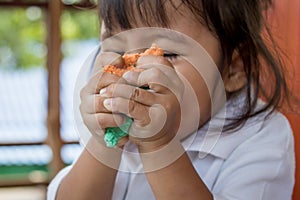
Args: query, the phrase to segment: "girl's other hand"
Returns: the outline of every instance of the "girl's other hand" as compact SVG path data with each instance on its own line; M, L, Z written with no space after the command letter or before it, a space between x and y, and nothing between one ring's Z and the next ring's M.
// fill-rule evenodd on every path
M132 71L125 73L122 78L128 83L122 83L120 80L118 83L106 84L107 86L101 90L101 96L107 98L104 102L105 109L117 114L125 114L134 119L129 132L129 139L138 146L140 152L149 152L157 150L169 143L176 135L180 124L181 114L181 110L180 105L184 89L184 85L169 61L162 57L154 56L145 56L138 59L137 68L145 69L140 72ZM149 89L147 90L141 88L142 87L149 86Z
M105 128L110 127L114 127L122 125L125 121L125 116L121 114L113 114L103 106L105 98L99 94L100 90L114 83L121 83L125 84L127 82L125 80L115 75L108 73L102 71L103 66L110 64L124 66L123 60L119 54L105 52L98 55L93 71L93 75L85 86L81 91L80 96L81 99L80 110L83 121L91 133L97 140L99 142L105 145L103 139L105 132ZM126 142L126 140L121 140L117 146L123 146Z

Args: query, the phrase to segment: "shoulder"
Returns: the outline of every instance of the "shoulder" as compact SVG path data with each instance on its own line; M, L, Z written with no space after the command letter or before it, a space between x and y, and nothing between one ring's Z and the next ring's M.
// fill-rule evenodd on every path
M278 146L283 152L287 150L291 144L292 146L293 144L293 133L289 122L285 116L281 113L276 111L275 112L271 114L267 117L258 117L251 122L259 124L258 125L257 130L248 140L250 141L246 141L243 143L247 144L248 143L255 142L256 146L261 144L262 145L272 146L274 147ZM249 126L246 131L251 131L251 126Z
M250 125L241 131L248 133L248 137L243 140L240 144L235 147L225 160L220 170L214 186L214 191L216 195L222 197L237 196L239 199L290 199L293 190L295 170L295 164L294 145L293 134L289 123L285 116L278 112L274 112L267 118L253 125ZM240 132L232 134L240 135ZM257 129L252 127L260 127Z
M270 110L268 110L248 119L245 123L242 128L233 134L238 138L242 135L245 135L244 140L240 140L240 142L237 146L237 149L240 149L244 147L254 146L258 149L259 148L265 149L267 148L272 148L279 150L277 151L281 150L283 155L288 149L293 149L294 142L292 129L288 120L282 113L276 110L270 113ZM256 105L254 110L258 112L266 106L265 102L263 100L259 99Z
M204 130L200 130L197 135L194 144L191 145L191 149L195 150L221 158L224 160L226 160L238 153L249 153L252 149L259 154L259 149L263 150L267 148L272 149L276 149L281 152L280 155L284 154L288 149L293 152L294 143L293 138L293 134L292 130L288 121L284 115L280 113L275 111L267 117L265 113L260 114L247 120L245 124L237 130L219 133L211 131Z
M255 124L260 128L256 129L251 126L247 127L244 131L249 132L249 137L239 144L236 147L227 158L224 163L223 167L225 174L227 170L233 172L239 170L246 172L255 172L258 174L244 173L244 176L246 176L254 182L261 180L265 181L266 183L273 179L276 182L281 182L285 185L292 185L294 177L295 165L294 140L292 130L286 117L282 114L278 112L274 112L260 123ZM255 129L254 133L252 129Z
M293 133L290 125L288 120L283 114L276 110L269 114L270 109L266 111L258 114L248 119L245 123L239 130L232 134L237 136L241 134L248 135L244 139L240 144L248 141L246 140L251 140L255 138L260 138L260 140L270 140L274 141L276 140L285 143L285 148L289 141L293 139ZM240 110L244 110L241 106L245 105L242 103L246 97L244 92L239 95L239 96L234 98L228 103L227 108L230 117ZM266 106L266 104L262 99L258 99L254 109L255 112L258 112Z
M245 140L240 143L232 153L230 157L234 157L236 153L237 154L244 154L246 155L251 154L256 156L252 157L255 159L260 158L268 159L273 159L277 158L278 162L282 159L288 154L293 155L294 153L294 142L293 133L289 122L285 116L281 113L276 111L267 117L257 117L249 122L247 126L241 130L244 132L250 137L245 138Z
M278 131L277 127L278 128L280 129L278 130L282 130L288 133L292 133L292 130L289 122L287 118L281 113L277 111L275 111L275 112L271 114L264 120L262 121L264 122L263 124L262 131L263 129L267 130L271 130Z

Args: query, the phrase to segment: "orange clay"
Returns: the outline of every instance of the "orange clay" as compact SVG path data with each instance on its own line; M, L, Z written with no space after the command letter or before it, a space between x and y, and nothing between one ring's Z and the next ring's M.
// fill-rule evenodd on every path
M119 68L113 65L108 65L106 66L105 66L103 70L105 71L103 72L107 72L113 74L114 74L120 77L123 76L124 73L128 71L139 71L141 70L137 70L135 67L131 66L130 66L126 68Z
M103 71L106 72L113 74L114 74L121 77L125 72L130 71L142 71L142 69L136 69L135 66L136 63L139 58L139 57L149 55L159 56L163 56L164 54L164 53L163 49L159 48L157 45L153 44L152 46L143 53L139 54L138 53L132 54L126 54L122 57L124 61L125 65L123 68L120 68L113 65L108 65L104 67Z
M157 45L153 44L152 46L143 53L140 54L140 56L152 55L155 56L163 56L164 54L164 53L163 49L159 48Z
M140 56L141 55L137 53L135 54L126 54L122 56L123 59L126 67L134 66L139 58Z

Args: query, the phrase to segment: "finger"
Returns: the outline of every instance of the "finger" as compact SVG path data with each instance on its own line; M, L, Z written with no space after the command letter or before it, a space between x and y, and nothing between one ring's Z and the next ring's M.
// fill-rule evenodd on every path
M89 128L95 132L102 133L104 133L103 129L110 127L117 127L123 125L126 121L126 116L125 116L121 114L114 114L102 113L99 113L95 114L89 114L84 117L84 122L85 124L89 124Z
M136 66L136 68L142 69L146 69L153 68L157 67L158 65L163 66L166 68L173 68L173 65L166 59L165 59L161 56L154 56L148 55L150 56L143 56L138 59ZM128 80L131 84L135 84L137 86L143 86L142 83L138 83L138 78L142 71L139 72L135 71L133 72L126 72L129 74L122 76L128 78ZM146 85L147 85L147 83L143 83Z
M137 87L126 84L112 84L107 87L102 89L100 92L101 97L110 98L115 97L119 97L132 100L144 105L151 106L156 100L158 94L156 94L153 92Z
M123 148L125 144L129 141L129 137L127 135L126 137L122 137L119 141L118 140L117 147L122 148Z
M93 67L93 73L91 74L94 74L100 71L106 65L114 65L120 67L124 66L124 60L123 60L121 55L113 52L100 52L102 53L98 54L95 60L95 63Z
M174 68L172 64L166 59L162 56L155 56L149 55L147 56L143 56L138 59L137 64L136 63L137 68L141 66L143 66L151 64L155 64L164 65L164 66L169 67L173 69Z
M149 116L149 107L141 104L132 100L131 100L118 97L116 98L106 99L104 102L104 106L109 110L114 113L121 113L133 118L135 123L142 127L145 126L150 123L151 120Z
M103 88L113 83L119 82L120 83L125 83L127 82L123 79L113 74L107 73L99 72L92 76L91 78L87 84L82 90L81 92L82 94L80 95L84 95L89 94L89 95L94 94L99 94L99 91Z
M146 69L140 73L136 72L135 73L131 72L125 73L123 77L126 80L130 83L133 84L140 86L147 85L147 80L150 87L152 85L153 90L155 88L158 90L171 87L171 84L175 86L171 89L176 89L181 83L181 81L176 72L173 66L168 60L161 56L144 56L140 57L137 63L137 68L139 68ZM158 85L165 86L163 87L158 87Z
M156 68L160 69L166 76L170 78L170 79L176 87L180 86L182 84L179 76L172 63L167 59L161 56L142 56L138 61L137 68L147 69L155 67Z
M142 69L157 68L159 69L168 76L171 77L174 75L178 76L171 62L167 59L161 56L142 56L144 57L140 57L137 63L136 67L139 69L141 68Z
M111 112L109 111L103 106L103 102L105 99L105 98L99 95L89 95L84 102L82 102L80 106L81 106L81 110L85 113L91 114L100 113L107 113Z
M159 93L164 93L169 90L167 89L172 87L172 81L159 69L155 67L152 67L148 69L141 72L137 72L131 71L125 73L122 78L128 83L135 86L141 87L146 85L152 90Z
M141 139L145 141L154 139L157 140L161 135L157 134L162 131L166 124L167 116L166 110L165 109L162 105L156 104L152 106L151 106L148 111L149 112L149 116L151 120L149 124L143 126L135 121L132 124L130 128L130 134L129 139L135 143L136 142Z

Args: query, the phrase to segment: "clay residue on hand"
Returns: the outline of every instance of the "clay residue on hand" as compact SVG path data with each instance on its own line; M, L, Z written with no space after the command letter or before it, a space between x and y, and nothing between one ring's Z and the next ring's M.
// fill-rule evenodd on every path
M112 65L105 65L103 71L106 72L113 74L114 74L121 77L125 73L128 71L141 71L141 69L136 69L135 66L137 62L140 57L149 55L158 56L163 56L164 54L164 53L163 49L159 48L157 45L153 44L151 47L144 52L143 53L127 54L123 55L122 57L124 61L125 65L123 67L119 67Z

